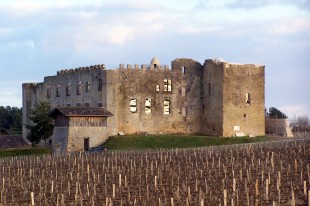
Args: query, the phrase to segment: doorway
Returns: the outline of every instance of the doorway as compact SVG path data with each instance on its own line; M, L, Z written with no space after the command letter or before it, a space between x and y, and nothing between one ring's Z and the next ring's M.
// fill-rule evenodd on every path
M88 151L89 149L89 138L84 138L84 151Z

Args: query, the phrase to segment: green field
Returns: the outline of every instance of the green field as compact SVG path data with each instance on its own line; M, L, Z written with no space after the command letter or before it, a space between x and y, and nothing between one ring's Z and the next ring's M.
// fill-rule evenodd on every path
M112 150L120 150L143 149L148 149L171 148L189 148L193 147L214 146L234 144L253 143L267 141L270 139L266 137L231 137L227 138L221 137L199 136L165 135L126 135L124 136L114 136L110 137L108 141L104 145L107 149Z
M17 156L32 155L36 155L49 154L50 152L50 150L45 148L41 148L34 147L30 148L21 149L7 150L0 150L0 157L10 157Z
M126 135L124 136L114 136L110 137L108 141L103 145L109 150L125 150L148 149L157 149L161 148L165 149L174 148L188 148L208 146L214 146L236 144L250 143L254 143L266 141L271 139L267 137L231 137L227 138L223 137L197 136L171 135ZM49 154L51 150L44 148L33 147L31 148L20 149L12 150L0 150L0 157L7 157L29 155L36 155Z

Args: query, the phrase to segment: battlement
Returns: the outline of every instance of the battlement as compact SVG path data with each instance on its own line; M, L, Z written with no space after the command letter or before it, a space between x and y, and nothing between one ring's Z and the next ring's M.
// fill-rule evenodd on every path
M139 69L144 70L149 69L159 69L166 70L170 69L169 65L159 65L155 68L154 65L146 64L140 64L142 65L137 64L131 65L133 64L128 64L127 63L126 68L125 68L125 64L119 64L119 68L118 69Z
M73 69L66 69L58 71L57 70L57 75L64 75L73 73L78 72L83 72L97 70L101 70L106 69L105 66L105 64L101 64L97 65L93 65L85 67L81 67Z
M97 65L93 65L85 67L81 67L69 69L65 69L58 71L57 72L57 76L61 75L65 75L78 72L84 72L97 70L101 70L106 69L106 68L105 64L101 64ZM159 65L155 68L154 67L154 65L146 64L140 64L142 65L137 64L131 65L133 64L127 64L125 68L125 64L119 64L119 68L116 69L138 69L144 70L148 69L159 69L166 70L170 69L169 65Z

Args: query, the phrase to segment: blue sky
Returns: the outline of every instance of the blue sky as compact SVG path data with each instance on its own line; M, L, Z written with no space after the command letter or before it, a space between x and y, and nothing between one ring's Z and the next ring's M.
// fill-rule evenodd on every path
M222 58L228 62L264 64L266 68L266 107L275 106L287 114L292 118L297 115L310 115L310 0L219 0L215 1L207 0L156 0L92 1L62 0L54 1L24 0L1 0L0 8L0 105L22 107L22 98L21 83L26 82L42 82L44 76L55 75L58 70L98 64L105 64L109 68L117 67L119 63L128 64L148 64L153 56L157 56L163 64L170 64L173 59L182 57L191 58L203 63L205 59L216 58Z

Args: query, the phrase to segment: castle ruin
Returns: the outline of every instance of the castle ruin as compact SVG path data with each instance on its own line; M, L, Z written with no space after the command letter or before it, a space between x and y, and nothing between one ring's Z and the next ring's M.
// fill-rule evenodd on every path
M167 65L161 65L158 59L154 57L149 65L141 65L121 64L115 69L106 69L104 64L58 71L56 76L46 76L42 83L23 83L23 137L26 138L28 130L24 126L29 123L28 117L31 109L37 103L41 101L50 101L52 108L63 107L104 108L112 114L106 120L106 133L94 141L88 136L90 146L104 142L108 136L123 132L127 134L145 133L154 134L198 134L231 137L240 136L260 136L265 134L265 66L253 64L236 64L218 60L206 59L203 65L195 60L184 58L175 59L171 63L171 68Z

